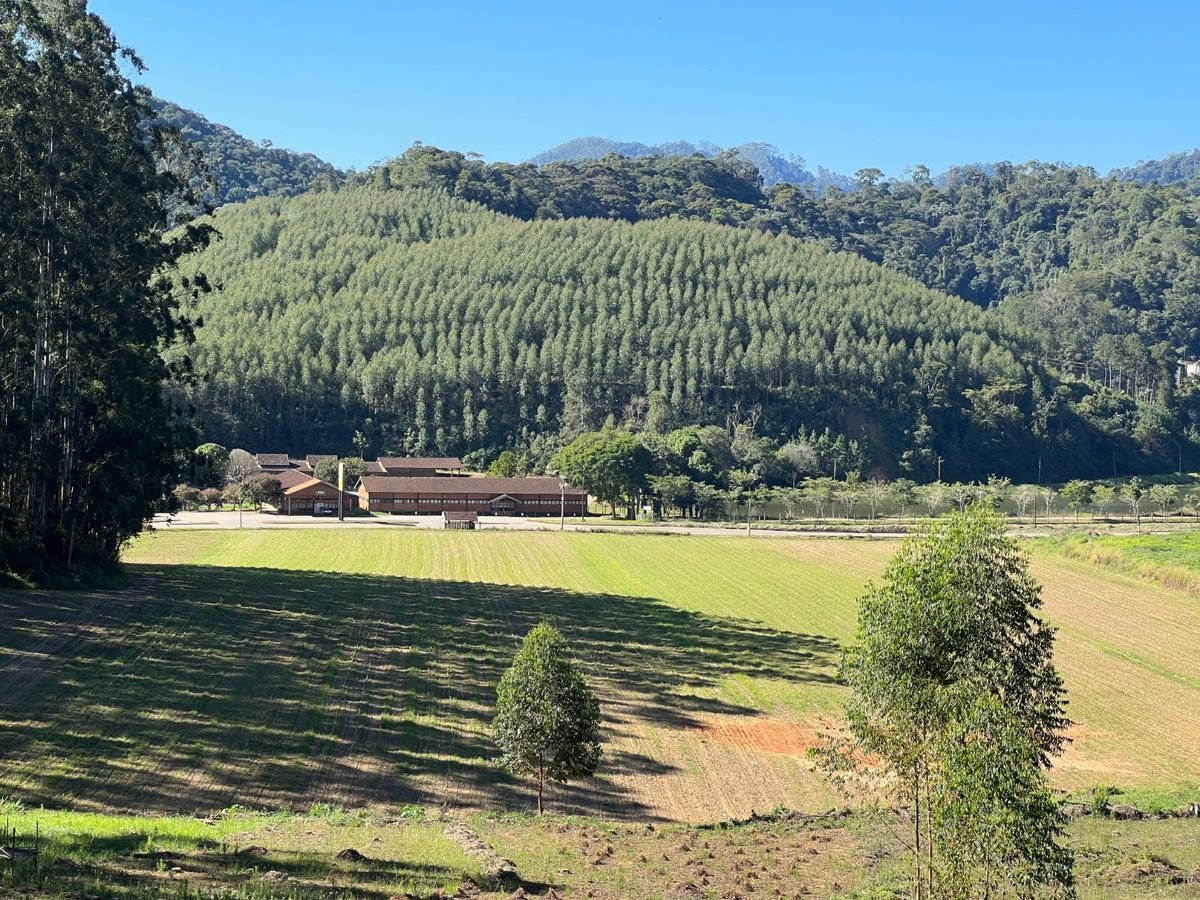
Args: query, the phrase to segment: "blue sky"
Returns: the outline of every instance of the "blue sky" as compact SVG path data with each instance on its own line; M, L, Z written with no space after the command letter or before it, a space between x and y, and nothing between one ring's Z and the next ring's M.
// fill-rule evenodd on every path
M1085 163L1101 170L1200 146L1200 118L1196 114L1200 2L1089 3L931 3L674 2L524 3L231 0L92 0L91 5L150 66L143 80L158 94L257 139L316 154L342 167L362 167L400 153L415 141L516 162L570 138L593 134L652 143L683 138L727 145L765 140L820 166L848 173L872 165L896 176L917 162L938 171L953 163L1036 159Z

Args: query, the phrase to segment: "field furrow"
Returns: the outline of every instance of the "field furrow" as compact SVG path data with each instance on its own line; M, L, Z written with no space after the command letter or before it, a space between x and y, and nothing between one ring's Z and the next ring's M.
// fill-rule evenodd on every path
M451 807L530 808L532 786L495 769L490 721L496 683L525 632L543 618L565 631L602 703L606 757L597 778L549 790L551 809L630 819L699 820L743 816L781 804L807 809L831 805L836 798L804 759L824 722L836 717L843 696L835 678L840 647L854 636L856 599L896 548L891 542L532 532L445 533L391 529L371 533L327 530L161 533L139 539L127 554L135 582L126 591L71 594L27 592L0 594L0 608L15 625L0 641L0 696L7 698L0 735L0 790L34 803L201 813L231 805L306 808L315 803L392 809L406 803ZM1194 597L1036 550L1034 573L1045 585L1046 617L1059 628L1057 662L1068 686L1073 742L1053 774L1061 787L1082 788L1098 782L1162 789L1199 783L1200 617Z

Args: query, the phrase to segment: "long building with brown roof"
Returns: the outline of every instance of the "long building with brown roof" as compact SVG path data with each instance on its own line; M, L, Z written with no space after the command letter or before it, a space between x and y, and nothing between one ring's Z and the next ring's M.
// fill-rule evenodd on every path
M380 457L375 462L383 474L407 477L434 477L456 473L462 470L463 464L458 457Z
M514 478L482 477L402 477L368 474L361 478L357 490L360 508L372 512L406 514L438 514L449 511L469 511L483 514L524 516L537 515L557 515L561 510L571 516L585 516L587 509L587 492L566 487L558 478L548 477Z

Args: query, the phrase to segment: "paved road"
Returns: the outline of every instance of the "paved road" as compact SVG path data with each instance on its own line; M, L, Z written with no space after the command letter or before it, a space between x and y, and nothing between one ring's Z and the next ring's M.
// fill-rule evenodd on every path
M442 521L439 515L350 517L340 522L334 517L285 516L268 513L225 511L204 512L191 511L154 517L152 528L163 531L174 530L272 529L403 528L441 529ZM567 520L564 530L589 532L683 534L714 536L746 536L745 528L674 525L648 526L606 525L601 518L584 522ZM850 531L788 531L772 529L754 529L751 535L756 538L819 537L849 537L887 539L903 536L897 532L868 534ZM480 529L530 530L560 530L557 522L532 521L519 517L485 516L480 519Z
M154 517L152 527L157 530L277 529L400 528L441 529L442 521L439 515L409 516L369 516L349 517L340 523L335 517L286 516L276 514L228 511L210 512L192 511ZM672 524L652 525L631 525L611 524L600 516L583 521L567 519L564 530L590 532L649 534L688 534L704 536L747 536L745 527L709 527ZM1170 534L1193 529L1190 525L1164 529L1145 525L1139 533L1132 523L1079 524L1057 522L1049 526L1011 525L1007 531L1011 536L1034 537L1081 531L1110 535L1155 534ZM892 540L905 536L899 531L866 532L850 530L791 530L754 528L751 537L758 538L848 538ZM520 517L483 516L480 520L480 528L490 530L556 531L560 529L557 521L533 521Z

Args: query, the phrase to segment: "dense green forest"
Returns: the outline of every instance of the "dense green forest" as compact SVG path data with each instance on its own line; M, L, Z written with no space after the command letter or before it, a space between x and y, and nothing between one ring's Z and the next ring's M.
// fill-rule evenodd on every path
M1196 179L1200 174L1200 148L1189 151L1170 154L1160 160L1141 161L1134 166L1116 169L1111 174L1121 179L1134 181L1144 184L1157 182L1165 184L1179 182L1192 182L1193 191L1197 189Z
M145 123L151 113L148 94L131 83L127 73L141 66L135 55L124 52L105 23L72 0L8 0L0 5L0 235L0 487L0 580L9 572L34 582L65 569L103 570L115 564L121 545L139 532L176 477L175 445L192 443L163 394L162 384L176 374L162 360L160 348L187 340L192 323L177 314L175 297L204 289L204 278L192 278L185 285L172 281L173 262L208 242L208 226L196 222L167 235L172 211L197 204L189 185L195 153L170 130Z
M1190 183L1144 185L1114 177L1102 178L1089 168L1035 164L956 168L935 179L919 167L905 180L885 180L877 170L859 171L856 191L816 193L785 183L767 189L751 165L736 155L626 158L613 155L594 161L543 166L491 164L460 154L417 145L395 161L358 176L357 183L435 188L523 219L593 217L634 221L672 217L693 218L811 240L826 248L852 252L983 307L997 307L1008 329L1025 333L1035 344L1041 364L1073 377L1092 379L1140 404L1180 409L1185 428L1194 424L1190 398L1173 396L1178 359L1200 357L1200 200ZM1128 404L1114 400L1128 419Z
M153 96L150 102L154 115L148 120L155 125L177 129L187 141L199 149L208 168L208 178L198 184L203 202L213 207L261 196L292 196L306 191L316 179L338 180L343 176L334 166L309 153L300 153L272 146L268 140L257 144L230 128L210 121L200 114Z
M366 434L372 452L453 453L521 447L545 463L564 441L607 422L665 429L689 422L745 427L778 441L826 430L859 442L867 470L930 479L941 456L946 478L981 477L993 471L1024 479L1037 475L1110 474L1175 461L1174 422L1147 419L1126 397L1093 384L1059 384L1036 363L1036 346L979 306L944 295L853 254L831 252L807 240L673 217L633 223L592 218L524 221L451 197L444 190L400 186L386 169L342 189L226 207L214 219L224 238L188 263L224 285L188 310L205 321L192 354L204 380L192 396L206 435L227 445L345 452L356 429Z

